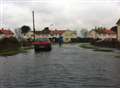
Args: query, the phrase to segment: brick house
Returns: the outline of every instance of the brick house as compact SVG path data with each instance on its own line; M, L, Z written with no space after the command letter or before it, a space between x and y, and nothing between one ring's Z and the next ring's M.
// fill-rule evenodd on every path
M0 28L0 38L6 37L7 38L14 36L14 34L11 30L2 28L1 30Z

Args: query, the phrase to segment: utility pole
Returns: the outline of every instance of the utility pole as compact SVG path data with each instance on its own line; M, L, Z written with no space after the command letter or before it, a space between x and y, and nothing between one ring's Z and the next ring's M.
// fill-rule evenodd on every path
M34 15L34 11L32 11L33 21L33 27L34 39L35 41L35 22Z

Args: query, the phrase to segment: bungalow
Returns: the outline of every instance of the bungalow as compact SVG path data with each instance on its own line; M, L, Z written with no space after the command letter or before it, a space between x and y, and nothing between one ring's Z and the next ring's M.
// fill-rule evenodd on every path
M11 30L2 28L1 30L0 28L0 38L6 37L7 38L14 36L14 34Z
M116 24L117 24L117 38L119 42L120 40L120 19L119 19Z

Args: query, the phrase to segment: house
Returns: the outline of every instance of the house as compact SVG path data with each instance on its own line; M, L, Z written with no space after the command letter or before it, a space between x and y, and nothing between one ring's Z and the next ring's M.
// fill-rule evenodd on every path
M109 29L104 29L106 30L101 30L103 31L99 33L94 30L90 31L89 34L89 38L97 39L97 38L102 40L109 39L113 39L114 37L114 40L117 36L117 34L111 30Z
M50 38L54 38L52 37L58 38L60 34L61 35L67 30L59 30L55 29L57 30L49 30L49 32L44 32L43 30L41 31L35 31L35 35L38 36L46 36ZM33 34L33 31L32 32Z
M64 39L64 42L68 43L66 42L71 42L71 39L77 38L77 35L76 31L66 30L62 35Z
M97 39L97 35L98 35L96 31L92 30L88 33L88 37L90 38Z
M120 19L119 19L116 24L117 24L117 38L119 42L120 40Z
M65 30L60 29L62 30L58 29L60 30L56 29L54 30L48 30L43 32L43 30L41 31L37 31L35 32L36 36L36 37L41 36L47 36L49 38L57 38L55 39L59 38L59 37L61 34L64 38L65 43L66 42L70 42L72 38L77 38L77 33L75 31Z
M23 38L26 39L32 39L33 37L33 33L34 32L30 31L24 35Z
M117 34L111 30L109 29L107 29L103 31L102 37L103 41L105 39L116 39L117 38Z
M0 28L0 38L6 37L7 38L14 36L14 34L11 30L2 28L1 30Z
M57 38L61 35L63 35L63 33L67 30L51 30L50 35L53 39L53 37Z

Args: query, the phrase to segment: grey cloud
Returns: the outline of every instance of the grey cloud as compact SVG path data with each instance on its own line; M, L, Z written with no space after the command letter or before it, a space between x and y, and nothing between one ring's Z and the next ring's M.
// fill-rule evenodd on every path
M51 24L55 24L57 26L69 27L74 29L75 28L84 27L89 29L95 26L104 25L102 26L110 27L114 25L115 21L119 19L120 10L120 6L116 4L117 2L114 3L110 0L107 3L99 2L98 3L97 0L93 0L97 2L94 2L91 3L91 2L87 0L83 1L84 0L56 0L58 1L54 0L20 0L22 1L14 0L4 0L5 4L7 4L7 7L5 7L6 12L2 14L4 14L4 18L6 26L13 28L12 25L14 26L14 23L16 26L14 27L19 26L25 24L27 24L31 26L32 28L32 22L31 24L32 18L32 16L31 11L34 10L35 12L36 27L39 28L42 26L43 27ZM14 13L11 12L14 11ZM12 26L9 26L10 25Z

